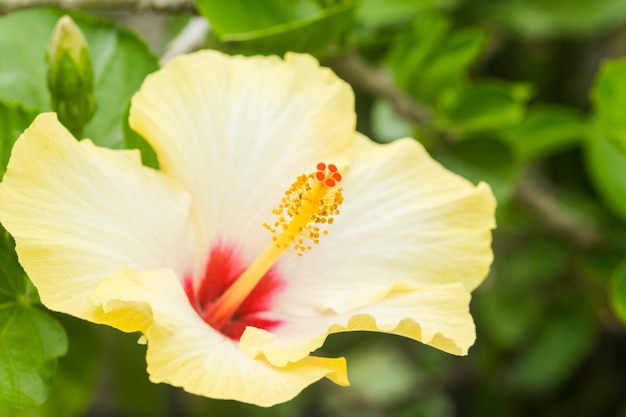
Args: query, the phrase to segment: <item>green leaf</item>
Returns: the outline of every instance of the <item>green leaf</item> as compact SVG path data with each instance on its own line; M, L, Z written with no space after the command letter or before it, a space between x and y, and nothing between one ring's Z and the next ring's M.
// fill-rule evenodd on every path
M595 325L589 311L581 306L579 300L565 298L567 299L558 301L566 303L564 311L557 312L553 311L545 315L542 327L533 342L526 347L524 354L516 364L511 376L512 382L517 389L523 392L545 395L574 373L576 368L588 354L592 347L595 340L596 330Z
M626 0L552 0L548 1L542 0L501 0L492 4L486 11L502 23L514 30L529 36L555 36L560 34L577 35L590 34L598 29L607 28L624 20L624 12L626 12Z
M157 59L140 39L130 32L119 28L110 23L79 14L71 14L74 20L84 33L92 56L95 76L95 90L96 112L93 118L84 130L84 135L94 140L98 145L119 148L124 145L123 126L123 117L126 105L132 94L136 91L147 74L157 69ZM0 60L0 100L19 102L26 106L43 111L51 111L50 97L46 85L45 54L55 22L62 16L64 12L50 9L31 9L13 13L0 18L0 55L11 58Z
M111 389L114 397L118 403L117 408L123 411L121 415L134 416L160 416L168 406L168 386L161 384L155 384L151 382L146 372L146 345L136 343L140 335L123 333L115 329L103 328L102 333L106 335L109 342L108 351L104 354L108 356L110 365L108 369L109 374L113 381Z
M626 110L626 68L626 59L604 62L596 77L595 83L591 93L591 97L594 107L598 125L602 135L617 144L620 150L626 154Z
M487 39L487 34L485 30L478 28L468 28L451 31L452 23L450 18L440 13L432 12L418 16L413 23L412 29L396 40L387 58L387 64L392 68L396 78L396 82L419 100L435 106L453 91L459 90L466 81L468 70L480 55L484 49Z
M513 154L507 145L500 141L488 138L476 138L459 142L446 152L436 156L441 163L449 169L475 183L483 181L490 185L498 202L506 201L510 197L516 182L518 171Z
M412 125L404 119L397 115L389 103L383 100L377 100L372 104L371 117L371 123L373 139L380 143L388 143L400 138L413 136L414 129Z
M481 330L489 335L494 342L499 346L506 349L513 349L526 342L534 327L542 317L542 306L535 302L533 308L528 308L528 292L521 293L509 291L505 288L480 295L476 304L476 319L481 326Z
M442 45L438 47L436 52L421 70L415 72L414 82L419 84L420 95L429 102L438 103L439 97L453 89L457 91L466 80L467 72L483 51L488 38L485 30L477 28L469 28L452 32Z
M130 109L130 102L129 102L123 117L124 123L123 125L126 148L131 149L138 149L141 153L142 161L143 165L157 169L159 166L157 156L155 152L148 142L142 137L130 128L128 121L128 117Z
M612 274L609 289L609 294L612 307L617 317L626 325L626 262L622 262L615 270Z
M428 10L436 8L448 8L457 4L458 0L362 0L357 17L358 22L367 27L378 27L394 25L410 20L419 13Z
M621 219L626 220L626 156L621 152L608 140L599 134L595 134L588 139L584 148L585 154L585 162L591 181L606 204L612 211L621 217Z
M525 105L531 94L531 90L529 86L517 83L509 83L493 80L479 82L464 88L456 98L442 106L442 117L441 124L452 128L462 133L466 133L507 128L513 126L521 121L525 112Z
M28 280L17 260L12 239L4 229L0 229L0 324L0 408L27 408L43 403L47 397L56 368L58 358L67 352L67 340L63 327L47 313L41 311L32 304L38 301L34 289Z
M57 314L58 318L67 332L69 340L69 350L66 356L62 357L59 361L57 372L48 399L41 405L33 408L18 410L0 410L0 417L82 417L86 415L92 399L98 373L98 366L103 363L101 355L103 338L99 336L98 332L101 328L91 323L63 314Z
M560 241L543 238L536 238L521 244L517 244L514 249L500 250L494 261L494 276L506 276L506 280L494 280L492 286L478 293L476 305L477 319L486 333L500 346L505 349L515 350L532 339L537 326L543 319L546 308L551 303L545 297L536 295L549 293L543 289L553 284L556 279L566 273L569 266L569 251ZM529 299L534 301L531 309L528 304Z
M401 399L410 396L419 381L419 375L411 368L411 360L399 346L388 341L373 343L367 343L352 351L350 357L352 369L351 378L352 394L360 400L373 405L391 405Z
M564 106L544 105L538 105L530 109L527 115L521 123L505 132L503 136L506 141L514 150L521 161L530 161L540 159L578 143L586 134L587 126L581 114L575 110Z
M235 2L219 2L211 0L197 0L198 9L211 23L217 36L222 42L231 43L241 52L248 53L276 54L283 55L286 51L307 52L322 57L326 55L329 48L337 43L342 43L354 24L358 0L350 0L339 2L327 8L319 9L310 2L296 2L284 0L271 0L260 2L253 0L243 0Z
M454 401L451 394L444 391L425 396L418 401L408 401L402 411L402 413L395 414L396 416L401 417L453 417L458 415L456 410Z
M14 103L5 103L0 100L0 179L4 175L13 145L22 132L27 128L37 115L37 112L23 107Z
M231 2L221 2L209 0L198 0L196 3L200 12L210 20L213 31L221 38L225 36L251 32L260 31L288 23L299 18L297 9L291 5L291 2L280 0L267 0L262 2L251 0L243 0Z
M420 89L423 84L415 77L419 77L419 73L427 67L429 61L448 36L452 23L448 17L440 13L435 12L422 15L414 21L412 29L394 42L386 60L388 64L393 70L397 84L418 98L424 99L424 95Z
M501 269L502 273L507 275L506 287L516 293L528 290L551 283L554 279L567 273L569 262L569 255L568 248L563 245L562 241L549 239L544 237L538 237L528 241L523 247L517 247L499 261L498 265Z

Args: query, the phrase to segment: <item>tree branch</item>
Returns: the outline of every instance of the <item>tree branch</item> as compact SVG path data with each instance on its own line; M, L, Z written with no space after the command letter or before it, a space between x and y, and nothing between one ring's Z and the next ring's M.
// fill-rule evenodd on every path
M429 124L432 116L430 109L414 100L407 94L395 88L393 81L385 72L378 68L371 66L354 50L350 50L344 55L330 61L330 65L339 76L347 81L352 85L365 91L370 94L381 98L389 103L397 115L420 126L424 126Z
M182 31L173 39L168 43L160 59L160 65L163 66L170 60L176 56L181 54L188 53L201 48L210 30L209 22L204 17L193 17Z
M194 0L0 0L0 14L6 14L16 10L28 8L50 6L66 9L92 9L112 11L118 11L125 10L129 11L150 10L163 12L182 11L195 11Z
M540 179L535 175L526 174L518 184L516 191L515 197L518 202L533 212L540 224L553 233L560 236L578 248L583 249L589 249L600 243L602 239L601 233L593 226L584 222L570 210L563 206L559 201Z

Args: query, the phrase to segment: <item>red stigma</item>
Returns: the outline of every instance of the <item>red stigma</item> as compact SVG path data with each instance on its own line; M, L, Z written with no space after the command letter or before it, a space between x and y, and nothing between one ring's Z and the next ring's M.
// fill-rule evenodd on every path
M324 185L328 187L333 187L337 185L342 179L342 175L338 171L337 165L331 164L326 165L326 164L321 162L316 165L317 171L315 174L315 178Z

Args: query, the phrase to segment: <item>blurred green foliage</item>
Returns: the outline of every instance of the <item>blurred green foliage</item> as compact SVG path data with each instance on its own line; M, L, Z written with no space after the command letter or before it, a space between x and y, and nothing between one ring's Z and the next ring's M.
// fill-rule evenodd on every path
M492 18L506 25L509 29L528 36L574 36L593 35L594 31L602 31L625 20L626 1L622 0L553 0L549 1L541 0L484 0L482 10L490 14Z
M608 61L603 64L598 73L594 87L591 93L592 100L596 114L599 133L606 138L613 142L614 145L626 152L626 116L623 110L626 105L626 84L623 82L626 76L626 60L620 60L616 61Z
M248 416L397 416L401 417L508 416L626 416L626 61L619 59L626 54L626 1L416 0L286 0L225 2L197 0L198 11L210 21L212 30L205 45L235 54L284 53L287 49L312 53L351 82L357 94L358 129L382 143L407 135L420 140L441 163L472 181L488 181L498 198L498 227L494 236L495 262L490 276L475 294L472 306L479 338L468 357L456 358L398 337L367 333L332 335L322 350L326 354L347 356L352 387L342 389L324 381L308 388L292 402L265 409L239 403L198 398L168 386L150 384L145 373L144 347L136 344L137 335L125 335L75 320L42 313L35 300L19 304L29 288L12 253L5 256L4 285L18 279L21 286L9 293L10 305L49 327L28 333L31 338L61 337L57 319L65 326L69 340L69 353L62 359L47 403L26 411L7 410L2 416L186 416L225 415ZM116 148L126 146L142 149L145 165L158 166L150 147L127 125L128 100L146 74L157 68L156 57L139 37L115 24L81 13L72 13L87 40L94 62L96 113L84 133L99 144ZM62 13L52 8L13 12L0 18L0 53L0 85L0 173L5 169L10 147L37 112L51 109L45 82L45 50L53 25ZM21 407L44 401L56 359L65 349L31 351L29 372L43 381L34 392L31 385L21 388ZM161 32L173 34L187 16L179 14L159 27ZM12 405L4 390L10 385L0 383L0 406ZM0 339L11 353L17 337ZM7 329L9 322L0 316L0 325ZM163 43L152 46L162 51Z

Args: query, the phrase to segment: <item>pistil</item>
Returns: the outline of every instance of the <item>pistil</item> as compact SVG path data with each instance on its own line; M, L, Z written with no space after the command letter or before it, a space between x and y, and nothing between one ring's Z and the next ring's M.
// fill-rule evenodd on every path
M273 234L272 242L225 292L205 311L205 316L212 327L218 329L231 319L239 307L282 253L292 248L300 257L315 244L319 243L320 234L326 234L327 230L321 230L319 225L332 224L335 216L339 213L338 207L343 200L342 190L338 185L343 178L334 164L318 163L316 173L300 175L285 194L279 205L273 212L277 217L273 225L266 224L262 225Z

